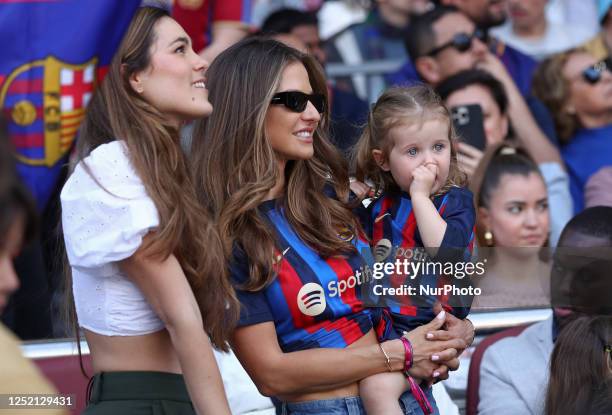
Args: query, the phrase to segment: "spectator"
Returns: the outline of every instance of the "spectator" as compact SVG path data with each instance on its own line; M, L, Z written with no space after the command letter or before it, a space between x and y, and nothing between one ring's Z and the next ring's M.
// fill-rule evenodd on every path
M369 105L352 93L344 91L333 85L328 85L330 95L331 117L331 130L332 138L337 147L345 152L355 143L361 131L361 125L365 124ZM318 32L318 21L316 15L292 9L282 9L268 16L262 26L261 32L272 34L291 34L306 45L306 52L311 54L325 67L326 57Z
M414 19L408 30L405 40L406 49L420 77L429 84L435 86L448 77L462 70L473 68L484 61L488 53L487 46L483 42L485 38L483 32L477 29L473 22L457 9L453 7L438 7Z
M209 64L194 52L187 34L164 10L145 6L137 12L98 92L92 97L79 137L76 164L61 193L62 229L70 267L68 289L72 289L78 325L84 333L90 350L94 375L86 414L153 412L162 406L171 413L230 414L221 379L212 351L212 344L225 351L237 309L235 298L223 268L223 253L216 230L206 212L198 206L185 155L179 144L179 128L183 123L210 115L213 109L208 98L205 71Z
M509 117L516 129L521 129L520 135L533 137L538 145L546 145L547 137L552 143L556 141L553 123L545 107L538 101L530 97L525 100L504 65L493 53L489 53L483 41L483 32L477 29L474 23L456 8L448 6L441 6L414 19L409 29L409 33L406 39L406 47L420 77L426 82L434 86L460 71L477 67L488 71L503 84L509 99ZM553 155L554 151L547 151L545 157Z
M544 408L544 396L542 392L548 383L547 370L555 339L571 319L581 314L593 315L597 314L612 315L612 303L609 296L612 291L612 281L610 277L612 236L612 207L593 207L585 210L572 219L564 229L554 256L551 278L551 299L553 312L550 317L525 329L519 336L503 339L490 346L484 354L480 371L480 381L478 414L483 415L540 415Z
M486 273L477 280L478 287L482 289L482 295L474 297L473 309L490 308L530 307L545 306L549 301L549 283L550 265L539 257L540 249L546 244L549 232L549 211L545 183L537 165L522 151L502 144L490 147L478 168L470 186L473 191L478 212L476 230L479 246L483 248L481 255L487 258Z
M428 1L422 0L373 0L375 5L364 22L350 26L326 41L326 49L329 63L342 63L348 65L357 65L371 61L392 60L402 65L408 58L403 45L411 19L411 15L421 13L428 7ZM407 68L399 74L392 76L384 74L376 74L368 77L362 74L356 74L349 77L341 77L336 79L336 85L341 89L352 92L364 100L375 100L389 85L412 81L418 78L410 62L407 62Z
M357 380L380 372L404 370L406 354L399 340L385 341L382 352L372 329L377 310L366 309L353 286L343 295L334 294L327 283L355 275L365 263L359 253L368 242L360 238L345 238L358 225L347 205L349 180L344 164L326 138L326 85L322 71L314 59L276 41L253 38L232 47L217 58L208 71L211 102L218 108L226 107L232 111L217 111L207 120L196 124L193 154L200 201L210 209L222 230L232 275L243 308L239 325L233 336L233 349L263 394L278 397L277 408L286 413L347 413L347 407L360 414ZM412 342L415 358L410 374L426 381L433 380L419 371L428 367L435 375L445 377L447 367L454 367L455 359L447 359L442 352L436 360L445 362L442 368L425 357L427 348L465 346L464 335L452 334L449 343L425 340L425 330L442 323L443 311L439 318L406 334ZM297 292L309 293L312 288L318 294L315 308ZM386 365L384 353L391 357ZM403 399L413 401L406 392ZM406 413L417 412L407 406Z
M545 9L548 0L506 0L510 17L509 21L500 27L492 29L491 33L512 46L537 60L541 60L555 53L561 52L577 46L592 37L591 29L575 24L570 25L548 21Z
M590 177L603 167L612 166L612 75L604 63L599 62L592 56L582 50L572 50L546 59L539 68L534 79L534 92L550 110L553 115L558 134L563 144L561 152L570 176L570 188L573 199L575 212L580 212L584 207L584 189Z
M612 56L612 0L598 0L598 15L601 25L601 29L595 37L582 45L584 49L598 60L603 60Z
M504 23L507 18L507 12L505 6L505 0L437 0L442 4L455 7L463 13L479 28L485 32L488 47L491 52L502 61L507 70L524 97L528 98L531 94L531 84L533 73L537 65L534 59L526 55L495 37L490 35L491 29Z
M573 415L592 414L599 410L596 400L599 394L612 398L612 316L593 316L591 317L580 317L571 322L559 335L551 356L550 369L550 376L547 393L545 415ZM612 400L607 403L611 410Z
M480 105L483 111L483 126L486 137L486 146L498 145L503 142L514 143L526 150L530 158L536 162L545 182L548 195L549 205L556 208L550 210L550 246L556 246L561 231L572 215L573 210L571 196L569 190L569 178L562 165L559 161L560 157L557 149L546 141L539 141L530 135L519 135L528 132L523 128L513 128L508 117L508 99L503 85L489 73L481 70L466 70L453 75L440 84L437 89L448 107L463 105L476 104ZM471 178L481 162L484 152L464 142L458 142L458 162L461 167Z
M217 0L183 1L174 1L172 7L172 17L183 27L192 40L194 50L210 63L220 52L248 35L250 28L249 24L253 0Z

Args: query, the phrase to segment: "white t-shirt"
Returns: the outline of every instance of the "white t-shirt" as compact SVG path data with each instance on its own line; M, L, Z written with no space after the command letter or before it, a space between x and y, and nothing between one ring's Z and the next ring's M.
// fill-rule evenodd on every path
M123 141L117 140L100 146L76 166L61 192L62 224L68 258L72 269L73 291L79 325L96 333L112 336L126 336L148 334L162 329L164 325L149 305L141 291L118 267L117 261L130 257L140 246L145 235L159 225L158 212L153 202L147 194L143 184L130 162L127 147ZM85 170L83 163L89 168L91 175Z

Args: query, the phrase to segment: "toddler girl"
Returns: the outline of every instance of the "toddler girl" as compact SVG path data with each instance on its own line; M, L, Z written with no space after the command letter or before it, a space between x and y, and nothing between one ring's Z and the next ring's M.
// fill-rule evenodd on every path
M397 263L396 260L428 263L421 258L433 258L437 264L451 265L462 260L468 260L473 246L475 215L472 193L460 186L465 185L465 175L459 171L453 143L454 134L449 113L435 93L425 86L391 88L380 97L370 113L368 122L355 150L354 156L356 177L358 181L370 183L377 198L358 213L373 247L376 260ZM469 311L469 300L454 299L453 307L448 306L450 297L431 295L440 284L442 273L449 277L448 269L422 272L415 278L402 268L403 275L385 275L383 280L374 280L373 284L396 288L412 283L416 290L407 295L386 297L384 302L380 301L381 289L373 290L369 286L367 296L378 295L377 304L385 306L385 314L391 316L392 326L381 338L394 338L434 318L434 303L441 301L446 309L462 320ZM406 380L395 372L368 377L360 383L360 393L368 414L389 414L402 413L396 399L407 387ZM409 378L415 402L415 413L429 413L433 412L424 394L413 380ZM459 280L449 276L456 286ZM390 274L399 274L397 270Z

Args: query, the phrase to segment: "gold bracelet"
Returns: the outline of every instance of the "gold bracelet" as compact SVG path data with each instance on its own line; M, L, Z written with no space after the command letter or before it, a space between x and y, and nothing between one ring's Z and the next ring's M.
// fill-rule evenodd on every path
M379 344L380 349L385 357L386 361L386 364L389 370L389 372L392 372L393 370L391 366L390 359L388 355L381 344L379 342L378 346Z

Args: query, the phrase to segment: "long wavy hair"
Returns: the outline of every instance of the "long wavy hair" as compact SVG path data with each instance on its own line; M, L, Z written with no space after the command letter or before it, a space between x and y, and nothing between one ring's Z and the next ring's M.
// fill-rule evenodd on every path
M250 262L250 278L243 288L255 291L262 289L274 279L273 258L276 238L257 209L277 182L278 174L277 157L269 141L265 127L265 119L272 97L278 90L284 69L291 63L301 63L305 67L314 93L324 94L327 101L327 87L322 69L315 59L279 42L264 38L251 38L238 43L219 55L207 71L209 98L215 109L212 117L196 122L192 150L196 189L200 202L209 209L218 224L227 257L231 259L233 250L238 247L244 251ZM357 234L359 226L348 207L348 173L341 156L328 139L329 112L325 112L314 134L314 156L307 160L288 161L285 171L285 187L279 203L283 206L286 218L299 237L323 256L330 256L351 252L355 248L338 234ZM334 188L337 198L326 197L326 187Z
M587 53L585 49L573 49L551 56L540 63L534 75L533 84L533 94L542 101L549 110L553 118L556 130L562 143L568 143L581 125L577 115L568 112L566 108L570 94L570 81L565 78L563 74L563 69L571 56L578 53Z
M456 150L454 144L456 140L456 136L448 109L444 106L439 96L430 87L422 85L407 87L392 87L383 93L369 113L368 121L352 153L352 163L357 180L372 182L376 194L380 191L399 191L398 187L390 172L382 170L372 155L372 150L381 150L386 160L393 147L393 143L389 136L390 130L401 125L412 125L416 124L420 126L425 122L435 118L448 125L448 137L450 148L450 164L448 177L444 185L437 191L436 195L444 194L453 186L465 186L467 182L467 177L458 167Z
M224 273L222 245L215 227L208 214L197 201L187 158L180 146L179 133L159 110L150 104L133 90L129 82L131 75L149 68L151 59L151 48L155 40L157 22L169 16L164 10L153 7L142 7L136 14L110 66L108 74L90 102L77 145L78 160L82 161L99 145L116 140L123 140L127 146L130 160L159 212L159 226L152 239L151 254L162 259L174 254L178 260L193 290L202 314L204 327L216 347L227 351L227 339L237 318L238 308L235 294Z
M544 413L548 415L572 415L602 413L597 411L597 405L593 406L598 397L605 397L609 409L612 396L612 357L610 349L612 345L612 316L583 316L577 318L562 329L556 342L551 356L549 384L546 399L546 409Z

